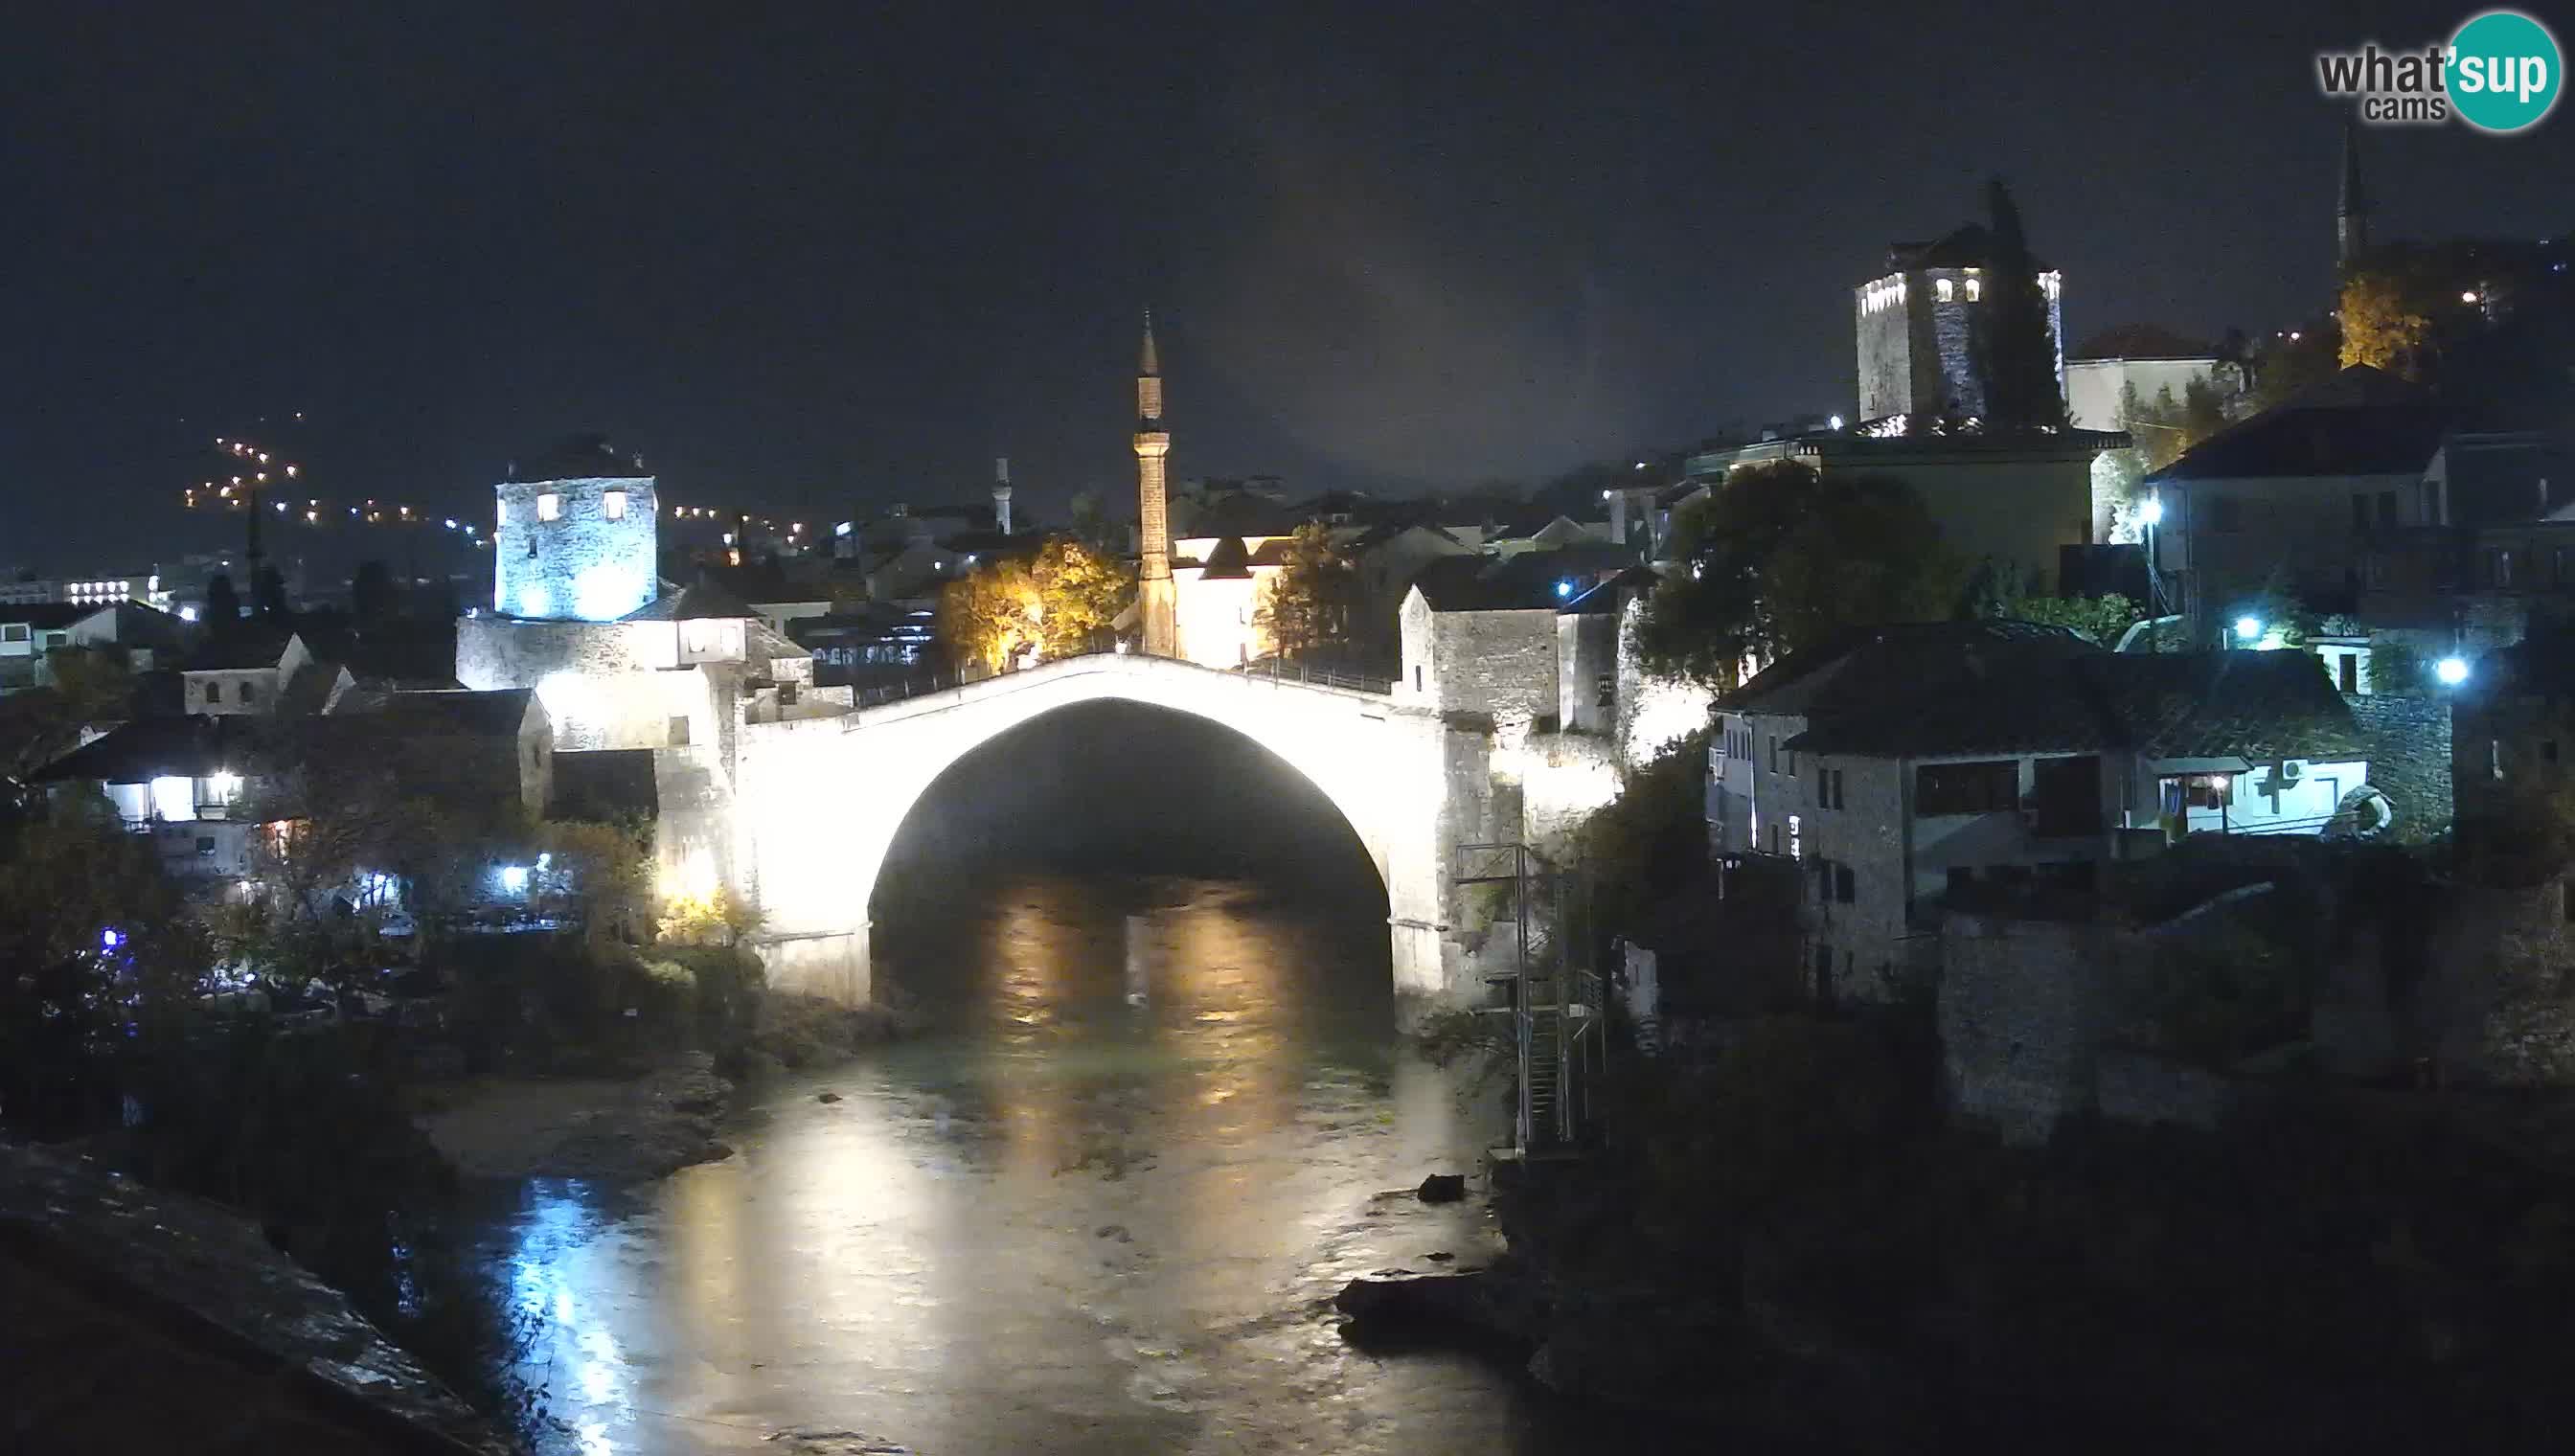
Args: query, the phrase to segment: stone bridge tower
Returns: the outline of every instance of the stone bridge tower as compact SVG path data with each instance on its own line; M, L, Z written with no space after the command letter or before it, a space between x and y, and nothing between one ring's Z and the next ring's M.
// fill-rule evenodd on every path
M1138 378L1138 421L1133 443L1139 466L1140 546L1139 613L1144 654L1157 657L1177 657L1177 593L1171 571L1166 464L1171 439L1163 424L1163 390L1150 310L1146 311Z

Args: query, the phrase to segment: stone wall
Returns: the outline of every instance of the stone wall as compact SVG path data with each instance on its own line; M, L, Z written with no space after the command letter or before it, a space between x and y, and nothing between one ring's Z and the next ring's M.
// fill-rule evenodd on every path
M2417 993L2416 1005L2436 1019L2437 1052L2443 1077L2496 1086L2561 1086L2575 1081L2575 923L2567 913L2570 889L2564 880L2523 888L2454 887L2451 913L2434 937L2427 980Z
M1553 726L1559 717L1555 614L1551 609L1434 613L1430 615L1436 698L1432 706L1444 713L1484 715L1498 723Z
M496 488L499 509L494 537L495 611L522 618L610 622L653 602L658 594L657 509L654 481L648 477L505 482ZM558 507L556 520L540 520L540 503L550 497ZM607 513L612 497L622 497L623 516L611 520Z
M1991 1123L2008 1143L2042 1143L2061 1119L2092 1108L2095 1101L2096 1050L2113 1021L2103 970L2111 958L2110 935L2098 924L2017 920L1950 914L1941 932L1942 975L1936 1008L1945 1086L1952 1113Z
M2453 815L2452 770L2452 718L2449 700L2371 694L2344 698L2365 740L2368 782L2387 796L2397 812L2390 834L2401 842L2421 842L2448 826Z

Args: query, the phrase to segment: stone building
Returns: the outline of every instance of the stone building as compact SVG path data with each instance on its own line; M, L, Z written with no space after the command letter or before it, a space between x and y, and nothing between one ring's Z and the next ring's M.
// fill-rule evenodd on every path
M618 473L605 443L586 441L558 454L531 479L500 482L495 598L508 609L470 615L457 628L456 680L470 690L531 689L546 709L554 747L566 755L602 749L652 752L659 819L656 850L666 887L691 893L739 885L731 806L743 725L848 711L852 690L813 686L813 657L719 587L668 590L654 573L658 536L649 476Z
M1981 417L1985 412L1984 389L1977 358L1995 244L1989 231L1971 223L1931 242L1896 243L1889 248L1885 274L1854 289L1860 421L1898 417ZM2060 275L2041 263L2036 277L2046 302L2060 388L2064 374Z
M598 436L568 440L536 460L520 464L497 489L494 610L507 616L535 620L615 621L651 603L657 594L657 502L654 479L643 472L639 458L619 459Z
M1711 773L1711 839L1723 857L1786 857L1809 877L1808 951L1819 997L1887 1000L1909 993L1935 970L1936 908L1993 892L2033 889L2089 894L2103 861L2156 851L2188 833L2320 835L2368 776L2361 731L2311 656L2287 652L2115 656L2060 630L1989 621L1878 629L1778 663L1720 703Z

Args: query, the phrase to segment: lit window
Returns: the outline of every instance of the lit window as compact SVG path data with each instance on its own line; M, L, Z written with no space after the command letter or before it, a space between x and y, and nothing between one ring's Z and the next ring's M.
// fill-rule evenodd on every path
M543 493L537 499L537 517L540 522L549 522L559 520L561 516L562 499L560 495L555 493Z
M1943 278L1936 281L1935 286L1937 301L1944 303L1953 302L1954 286L1951 280Z
M1965 297L1968 302L1975 302L1980 300L1981 290L1981 280L1974 278L1970 278L1965 281Z
M627 493L621 490L610 490L603 494L603 517L611 522L626 519L628 499Z

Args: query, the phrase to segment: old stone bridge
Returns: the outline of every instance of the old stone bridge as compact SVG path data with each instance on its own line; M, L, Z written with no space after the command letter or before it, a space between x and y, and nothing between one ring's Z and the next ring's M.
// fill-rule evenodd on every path
M1119 654L1074 658L950 690L841 715L742 725L731 806L731 877L766 915L760 942L774 983L855 1002L872 994L869 906L878 875L904 819L942 772L985 741L1060 709L1101 700L1128 701L1192 715L1250 738L1297 770L1343 815L1371 859L1385 887L1393 975L1398 998L1414 1003L1464 998L1473 979L1467 937L1451 924L1449 884L1455 844L1522 835L1521 748L1498 743L1491 725L1458 720L1376 693L1221 672L1173 660ZM1602 801L1615 773L1586 763L1581 797Z

